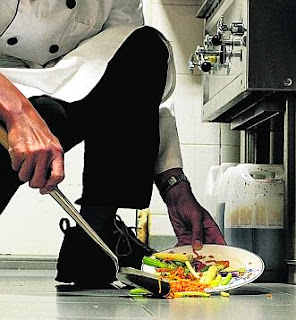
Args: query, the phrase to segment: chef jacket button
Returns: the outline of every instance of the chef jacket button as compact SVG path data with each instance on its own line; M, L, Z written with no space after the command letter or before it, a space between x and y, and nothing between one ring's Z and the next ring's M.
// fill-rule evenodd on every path
M9 38L7 41L8 44L10 45L14 45L18 43L18 39L15 37L11 37L13 38Z
M49 52L53 54L59 51L59 46L57 45L51 45L49 49Z
M66 4L69 9L73 9L76 5L76 0L66 0Z

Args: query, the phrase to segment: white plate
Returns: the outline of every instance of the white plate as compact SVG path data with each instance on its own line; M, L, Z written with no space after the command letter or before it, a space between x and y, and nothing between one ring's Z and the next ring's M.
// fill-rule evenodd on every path
M206 288L205 291L211 293L226 291L240 287L246 284L250 283L256 279L261 275L264 270L264 263L262 259L257 255L249 251L240 248L224 245L205 244L202 249L197 253L200 255L205 257L199 261L206 263L207 260L215 259L216 260L229 260L229 266L232 268L242 268L246 269L245 275L238 277L234 277L228 285L224 286L220 286L212 288ZM192 250L191 244L190 245L177 247L161 251L163 252L186 253L195 255ZM142 264L142 270L151 273L155 273L155 269L156 268Z

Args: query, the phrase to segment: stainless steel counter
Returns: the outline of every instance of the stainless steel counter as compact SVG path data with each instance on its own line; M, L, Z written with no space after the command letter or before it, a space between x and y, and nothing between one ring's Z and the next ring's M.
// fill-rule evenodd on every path
M296 312L296 285L276 283L253 283L231 292L231 296L227 298L216 295L209 298L183 298L175 299L133 298L129 296L128 290L120 289L71 291L67 286L60 286L54 279L55 271L37 270L0 270L0 319L6 320L19 319L25 320L80 319L134 319L168 319L172 320L213 319L220 320L231 319L250 319L254 320L261 319L272 319L281 320L294 319Z

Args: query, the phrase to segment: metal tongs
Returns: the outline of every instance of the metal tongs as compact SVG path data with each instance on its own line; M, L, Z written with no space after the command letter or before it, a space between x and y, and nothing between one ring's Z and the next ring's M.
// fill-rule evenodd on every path
M169 283L164 280L160 280L157 276L150 273L146 272L130 267L120 267L119 264L118 257L114 253L108 246L80 214L74 206L68 199L61 191L58 187L54 187L56 188L50 192L50 195L71 217L88 235L91 239L97 243L107 255L111 258L114 263L116 270L116 278L121 282L126 285L137 287L142 287L148 290L153 294L159 296L166 296L169 292ZM0 125L0 142L4 148L8 149L8 144L7 133L5 129Z

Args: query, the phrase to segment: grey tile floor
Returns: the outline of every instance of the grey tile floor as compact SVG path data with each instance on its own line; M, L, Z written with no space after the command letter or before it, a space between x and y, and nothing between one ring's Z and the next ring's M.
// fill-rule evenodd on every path
M218 319L229 320L238 319L242 320L271 319L284 320L296 318L296 286L285 284L266 284L254 283L233 291L228 299L217 295L206 298L159 299L151 298L133 298L129 296L128 291L124 289L90 290L72 291L60 286L54 279L55 274L54 270L0 270L0 319L7 320L20 319L24 320L81 319L127 319L131 320L156 319L185 320L190 319Z

